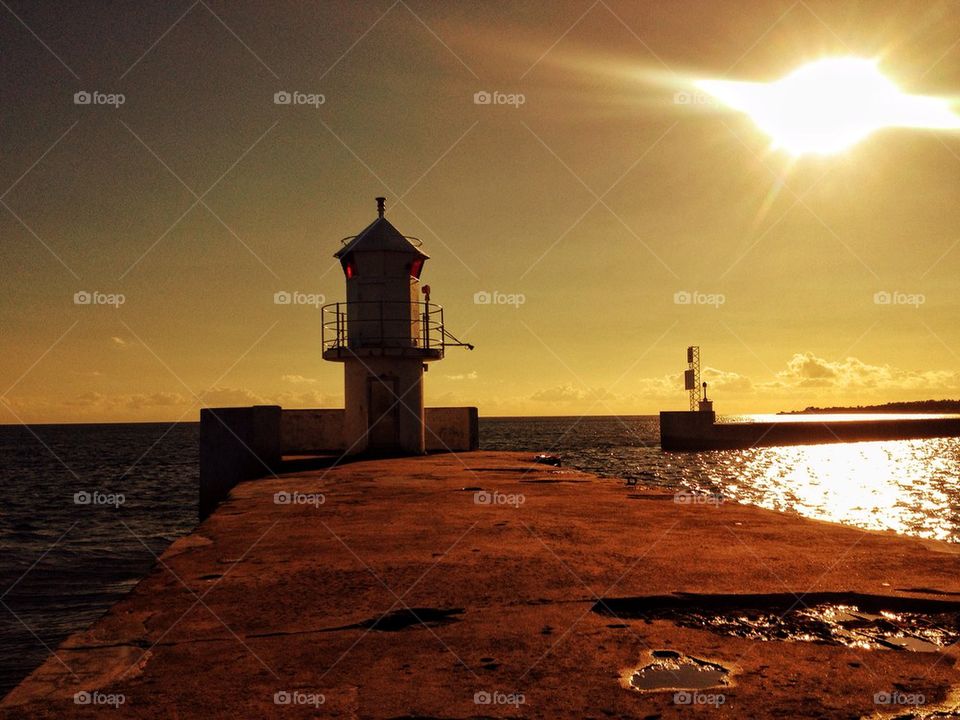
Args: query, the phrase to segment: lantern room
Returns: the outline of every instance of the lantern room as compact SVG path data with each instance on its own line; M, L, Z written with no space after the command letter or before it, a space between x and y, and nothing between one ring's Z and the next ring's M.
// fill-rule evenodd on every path
M439 308L430 304L428 295L421 299L420 277L428 256L422 251L419 239L404 236L384 216L385 198L377 199L378 217L359 234L343 239L343 246L335 255L342 267L346 284L346 302L325 308L324 327L325 333L324 358L331 360L342 360L359 352L364 354L401 351L410 356L419 356L425 361L440 359L443 351L442 318Z

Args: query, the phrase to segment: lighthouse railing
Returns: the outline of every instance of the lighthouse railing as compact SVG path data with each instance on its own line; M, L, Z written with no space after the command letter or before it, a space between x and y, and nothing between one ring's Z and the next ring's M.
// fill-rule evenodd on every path
M381 348L404 349L414 352L421 351L442 356L444 349L444 320L443 307L437 304L419 301L386 301L372 300L331 303L321 307L322 348L324 352L341 350L346 351Z

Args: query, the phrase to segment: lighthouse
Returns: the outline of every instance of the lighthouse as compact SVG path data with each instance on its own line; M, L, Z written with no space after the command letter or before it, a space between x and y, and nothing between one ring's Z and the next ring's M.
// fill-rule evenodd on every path
M276 472L287 456L420 455L429 452L466 452L479 448L479 410L473 406L424 408L423 376L429 362L443 359L446 347L474 347L457 339L444 325L444 308L430 302L430 287L419 283L427 256L419 239L402 235L385 217L385 198L377 197L377 218L357 235L344 238L337 254L345 278L346 301L324 305L321 311L322 357L344 365L345 408L283 408L274 405L202 409L200 416L200 518L206 518L237 482Z
M429 302L429 286L420 286L421 273L428 257L418 239L404 236L385 217L385 199L380 196L377 200L377 218L358 234L344 239L343 246L335 255L342 267L346 285L346 302L326 305L323 309L323 356L325 360L343 363L345 404L343 438L347 454L409 455L425 453L425 433L423 379L426 363L443 359L445 344L442 307Z

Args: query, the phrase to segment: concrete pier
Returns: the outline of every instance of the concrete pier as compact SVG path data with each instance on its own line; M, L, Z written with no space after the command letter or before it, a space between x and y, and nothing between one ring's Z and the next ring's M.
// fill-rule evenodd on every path
M201 410L199 505L199 520L205 520L219 503L238 482L268 475L279 470L284 456L327 455L336 458L357 453L348 438L353 437L345 420L347 413L342 409L283 409L278 406L253 406L233 408L210 408ZM427 452L458 452L476 450L479 446L479 421L477 407L441 407L421 409L424 425L411 424L406 427L424 435L421 441Z
M660 412L661 447L666 450L695 451L699 450L738 449L768 446L910 439L960 436L960 418L943 418L844 420L815 420L792 422L717 423L714 411Z
M817 597L868 597L878 606L960 609L960 554L955 546L824 523L731 503L701 502L532 462L529 454L473 452L365 462L241 483L203 524L167 549L150 575L88 630L75 634L0 704L0 720L112 717L112 707L76 703L73 696L123 699L116 718L484 718L840 718L889 717L954 705L957 654L872 650L812 642L762 642L640 616L629 609L680 600L736 606L738 598L785 598L800 608ZM732 682L721 689L723 704L678 704L672 691L644 694L620 686L620 672L648 661L653 650L672 650L729 667ZM922 708L878 704L878 693L923 695Z

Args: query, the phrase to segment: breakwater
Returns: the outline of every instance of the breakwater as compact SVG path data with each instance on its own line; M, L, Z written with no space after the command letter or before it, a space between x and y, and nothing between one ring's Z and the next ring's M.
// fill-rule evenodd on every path
M826 419L822 421L717 423L715 412L660 412L661 449L685 451L732 449L786 445L893 440L960 436L960 417L903 418L859 420L855 419L841 420Z

